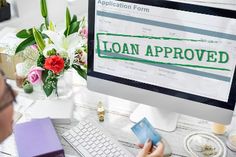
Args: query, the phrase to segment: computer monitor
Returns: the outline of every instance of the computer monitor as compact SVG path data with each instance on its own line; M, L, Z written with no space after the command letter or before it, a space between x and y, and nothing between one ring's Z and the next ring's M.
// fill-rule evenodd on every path
M236 58L236 11L182 3L170 1L152 0L124 0L120 1L114 0L89 0L89 24L88 47L89 51L88 58L88 89L125 99L144 104L140 107L130 116L132 121L137 121L144 117L148 117L157 128L172 132L176 126L178 114L169 114L169 112L181 113L228 125L231 121L235 105L236 87L236 76L235 72Z

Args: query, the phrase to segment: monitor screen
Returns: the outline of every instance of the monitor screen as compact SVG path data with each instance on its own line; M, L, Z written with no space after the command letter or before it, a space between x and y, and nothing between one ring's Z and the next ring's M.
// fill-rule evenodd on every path
M120 1L114 0L93 0L95 9L89 9L89 52L89 70L88 75L111 81L120 83L165 94L233 110L235 105L235 97L236 93L235 82L236 48L236 12L234 11L207 7L168 1L146 0L124 0Z

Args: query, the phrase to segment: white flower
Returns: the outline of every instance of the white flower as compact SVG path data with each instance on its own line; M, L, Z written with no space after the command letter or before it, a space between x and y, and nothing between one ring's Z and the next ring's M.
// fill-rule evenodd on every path
M47 56L47 52L50 50L55 49L61 56L66 57L64 56L69 57L70 61L71 65L72 64L74 60L75 54L76 49L80 48L84 43L85 41L84 40L78 33L74 33L66 37L65 36L63 32L56 32L48 30L47 30L42 33L46 34L49 37L50 41L54 43L50 44L47 44L45 48L43 54Z

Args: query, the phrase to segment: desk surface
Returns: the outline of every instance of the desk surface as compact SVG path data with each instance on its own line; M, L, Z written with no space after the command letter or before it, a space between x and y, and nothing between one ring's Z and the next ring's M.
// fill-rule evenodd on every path
M96 120L97 120L96 104L100 101L104 103L106 111L105 121L100 124L105 128L122 144L126 146L128 150L129 150L135 154L139 151L134 145L138 142L136 138L133 134L130 129L133 124L129 119L130 113L136 108L138 104L112 97L92 92L87 90L85 83L84 85L79 85L74 88L75 109L73 115L73 122L69 125L56 125L56 129L63 145L66 153L68 157L73 156L79 156L68 144L62 137L61 139L61 134L70 128L77 124L78 120L84 117L88 116ZM188 156L184 150L183 143L184 137L193 131L210 131L211 122L205 120L201 120L196 118L181 115L177 125L177 129L173 132L169 133L158 130L161 135L167 140L171 147L173 151L173 157L183 157ZM0 146L0 156L16 156L16 148L14 142L14 136L11 136ZM27 109L22 119L20 120L26 121L31 119L27 114ZM236 156L236 154L229 150L227 157L232 157ZM226 135L222 136L219 136L225 143ZM236 118L234 118L233 123L234 128L236 128ZM19 90L20 96L27 96L20 90ZM1 154L1 152L5 152L11 155Z

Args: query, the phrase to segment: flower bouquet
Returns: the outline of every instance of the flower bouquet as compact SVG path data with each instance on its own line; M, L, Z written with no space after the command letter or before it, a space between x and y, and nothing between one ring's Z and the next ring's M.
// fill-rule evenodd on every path
M48 15L46 0L41 0L41 14L44 19L44 23L40 27L36 28L24 29L18 32L16 36L23 40L16 49L15 54L22 53L25 59L23 65L26 72L26 80L24 83L23 87L30 88L36 85L42 85L43 90L47 97L51 95L54 91L58 96L58 81L65 73L67 71L72 68L76 70L80 76L86 79L87 69L87 33L86 22L85 18L78 20L76 15L71 16L70 12L68 8L66 10L66 22L64 30L57 30L56 26L53 22L49 20Z

